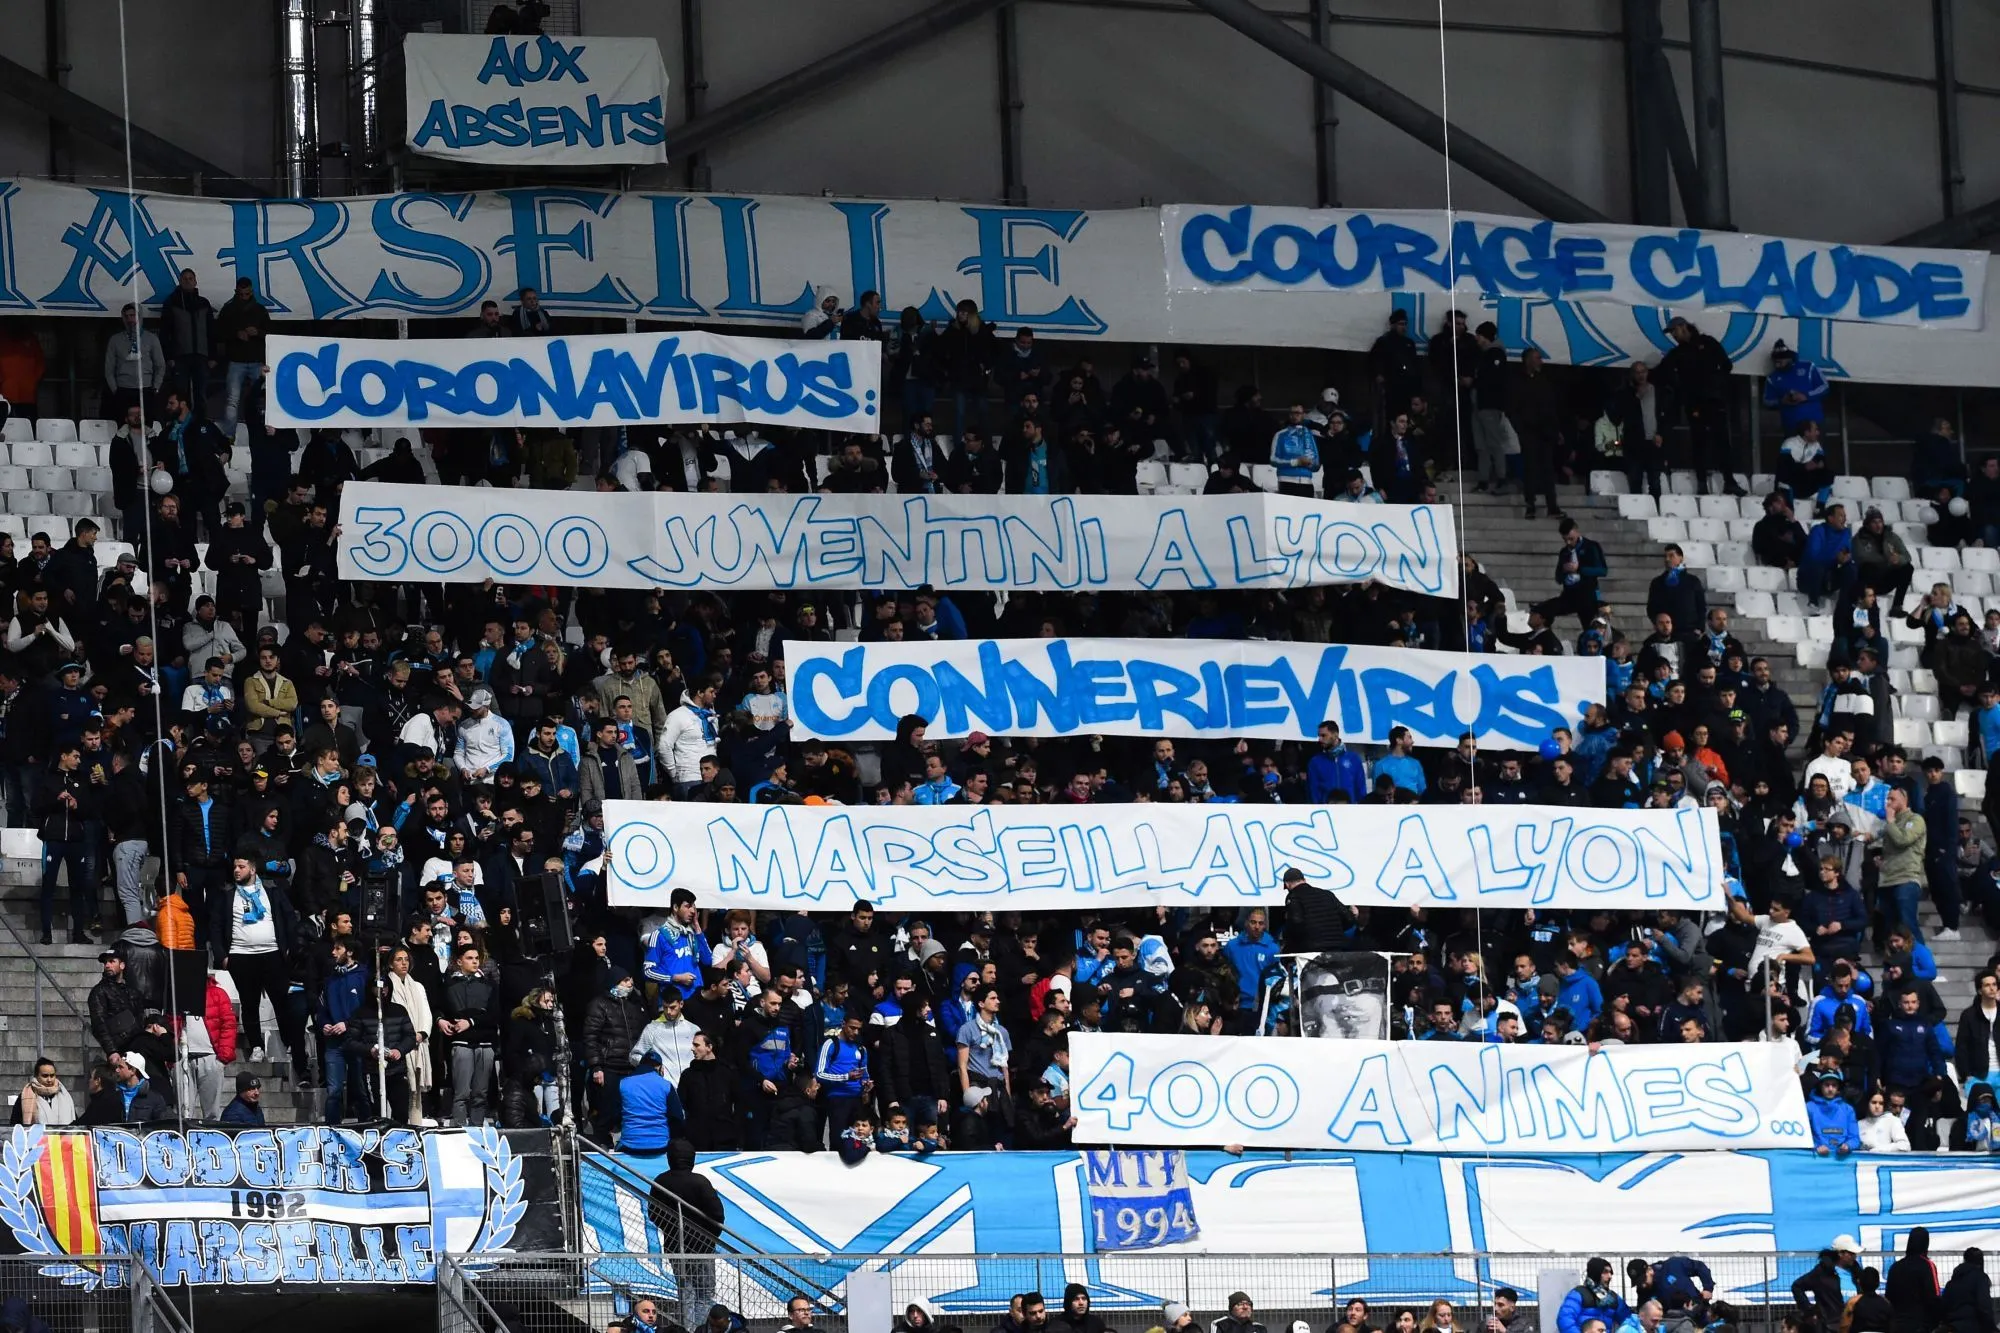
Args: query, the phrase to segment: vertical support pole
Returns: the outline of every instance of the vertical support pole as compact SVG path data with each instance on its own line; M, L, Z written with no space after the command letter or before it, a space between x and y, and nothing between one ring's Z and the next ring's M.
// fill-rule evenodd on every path
M1027 199L1022 163L1022 115L1024 104L1021 85L1020 49L1015 5L1004 5L995 14L998 61L1000 150L1003 196L1007 204L1024 204Z
M1666 95L1658 75L1659 47L1659 0L1623 0L1622 11L1624 39L1629 161L1633 217L1644 226L1669 226L1672 221L1668 154L1659 101Z
M685 122L694 122L706 113L708 88L705 71L703 0L681 0L682 40L682 87ZM689 189L705 191L711 188L711 173L704 151L697 151L688 155L683 164L684 182Z
M45 0L45 77L60 86L68 87L71 66L69 61L66 0ZM73 180L72 140L68 124L52 116L48 123L48 169L52 180Z
M1702 184L1703 216L1699 225L1707 229L1726 230L1733 228L1728 172L1721 22L1721 0L1689 0L1690 50L1698 167Z
M1315 79L1313 85L1314 155L1316 178L1316 201L1319 208L1339 207L1336 133L1339 121L1335 92L1322 81ZM1322 47L1330 50L1333 18L1328 9L1330 0L1311 0L1312 39Z
M1937 95L1938 138L1940 155L1942 210L1945 217L1953 217L1963 210L1964 169L1962 164L1956 59L1955 0L1933 0L1933 26Z

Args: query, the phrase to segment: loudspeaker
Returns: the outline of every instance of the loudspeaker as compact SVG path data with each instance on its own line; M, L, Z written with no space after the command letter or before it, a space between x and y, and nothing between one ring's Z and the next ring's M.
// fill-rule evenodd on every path
M552 956L566 960L575 946L561 877L554 873L544 873L520 882L517 895L521 938L525 951L532 957Z
M393 940L400 935L396 901L397 887L392 879L385 877L372 877L361 880L359 892L359 909L355 923L357 935L366 940Z

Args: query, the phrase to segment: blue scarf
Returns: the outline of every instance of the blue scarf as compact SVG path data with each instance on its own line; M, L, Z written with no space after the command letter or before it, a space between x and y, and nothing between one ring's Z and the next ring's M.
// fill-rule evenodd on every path
M715 710L705 708L689 703L688 707L701 723L704 742L711 745L715 744L719 738L719 731L715 720L717 715Z
M236 889L242 912L240 920L243 925L253 925L266 919L269 914L268 900L260 883L254 879L249 886L237 884Z

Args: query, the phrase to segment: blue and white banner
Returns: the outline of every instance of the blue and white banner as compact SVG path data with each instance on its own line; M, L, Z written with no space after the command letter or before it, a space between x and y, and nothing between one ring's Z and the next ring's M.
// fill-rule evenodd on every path
M274 335L267 339L269 423L281 427L492 427L512 425L572 428L660 423L756 423L873 435L880 430L880 344L875 342L787 341L686 332L539 338L406 340Z
M1039 911L1166 906L1229 907L1283 901L1280 874L1293 866L1353 907L1478 907L1484 909L1716 909L1726 901L1717 822L1712 810L1636 811L1441 804L1399 814L1396 807L1155 804L840 807L612 801L606 807L611 904L665 908L674 889L687 888L707 908L843 910L859 897L894 912L948 910Z
M349 198L219 200L0 178L0 312L114 319L127 300L156 311L187 267L216 301L247 277L278 321L475 317L483 299L512 302L521 287L535 287L551 313L796 330L822 284L851 306L865 290L881 291L887 311L914 305L935 328L949 321L956 301L971 298L1000 329L1030 328L1043 336L1122 342L1367 349L1399 308L1417 333L1432 333L1447 317L1444 298L1405 274L1402 287L1309 302L1240 284L1202 292L1170 291L1161 261L1160 209L1081 210L903 200L610 191L568 186L484 192L440 191ZM1502 292L1458 298L1473 323L1491 319L1511 354L1534 345L1553 362L1595 367L1657 361L1670 347L1668 317L1685 314L1718 338L1741 374L1765 373L1771 346L1782 339L1832 380L2000 387L2000 326L1940 339L1922 328L1704 307L1690 298L1669 308ZM1987 266L1986 296L2000 283L2000 266Z
M2000 1190L2000 1159L1978 1154L1860 1154L1829 1160L1793 1150L1530 1155L1491 1150L1444 1154L1189 1151L1184 1158L1201 1233L1190 1242L1140 1254L1095 1254L1091 1199L1082 1152L957 1152L876 1157L850 1168L836 1154L756 1151L704 1154L698 1165L728 1208L732 1233L749 1256L719 1258L717 1280L744 1315L779 1320L794 1283L825 1292L837 1311L843 1276L861 1267L894 1275L896 1304L930 1300L945 1319L972 1327L1018 1292L1075 1280L1090 1286L1093 1310L1122 1327L1157 1322L1162 1301L1182 1302L1203 1313L1225 1310L1229 1293L1249 1286L1260 1310L1327 1311L1337 1295L1419 1307L1438 1296L1476 1307L1504 1284L1533 1297L1542 1268L1580 1269L1587 1256L1697 1254L1713 1267L1718 1297L1742 1306L1792 1306L1790 1287L1834 1235L1851 1234L1878 1268L1917 1225L1930 1228L1934 1253L1955 1255L1966 1246L2000 1249L1993 1199ZM584 1250L606 1256L658 1250L659 1232L590 1153L580 1179ZM649 1181L658 1159L614 1158ZM1305 1250L1335 1259L1277 1261Z
M1418 746L1451 748L1470 730L1483 747L1536 747L1555 727L1574 726L1590 703L1603 699L1603 674L1589 658L1462 654L1368 646L1198 640L1082 638L851 643L784 643L794 739L892 741L901 716L922 715L933 738L957 738L978 730L993 735L1052 737L1080 735L1313 739L1321 722L1335 721L1349 744L1387 744L1393 728L1407 726Z
M851 589L906 588L1092 591L1281 588L1372 581L1414 593L1450 597L1459 591L1459 560L1449 506L1357 506L1267 495L1161 498L1122 496L959 496L595 493L476 488L419 488L353 481L342 488L339 576L367 581L525 582L636 589Z
M647 38L410 34L404 38L408 140L413 151L429 156L506 165L565 165L656 164L666 161L664 104L668 81L656 40Z
M1112 1149L1084 1153L1094 1232L1093 1248L1100 1251L1139 1250L1186 1244L1200 1235L1187 1176L1185 1153L1176 1150Z
M1803 1095L1787 1043L1720 1043L1587 1046L1368 1040L1308 1042L1290 1038L1074 1033L1070 1041L1075 1139L1078 1143L1408 1152L1575 1152L1812 1147Z
M1173 205L1161 210L1170 291L1399 292L1438 295L1457 287L1460 294L1675 308L1971 330L1983 327L1986 252L1840 245L1722 232L1600 224L1565 224L1480 214L1406 210L1314 210L1279 207Z

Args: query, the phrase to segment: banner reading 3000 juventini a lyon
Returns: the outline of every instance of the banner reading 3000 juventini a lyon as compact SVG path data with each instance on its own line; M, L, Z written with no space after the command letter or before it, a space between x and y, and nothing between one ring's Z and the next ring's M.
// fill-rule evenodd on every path
M961 737L975 730L997 735L1052 737L1097 734L1139 736L1313 738L1322 722L1332 720L1351 743L1385 744L1400 725L1422 746L1454 747L1467 730L1486 746L1535 746L1557 727L1572 726L1603 693L1603 673L1587 658L1463 654L1351 645L1082 638L846 644L787 641L785 651L794 738L857 741L894 740L901 716L923 716L933 738Z
M1281 588L1370 581L1434 597L1457 594L1459 570L1451 510L1444 506L1359 506L1266 495L1162 498L1127 496L980 496L624 494L395 486L352 481L343 488L338 556L340 577L370 581L530 582L636 589L821 589L896 588L1062 590Z
M1802 1089L1782 1043L1705 1043L1602 1047L1407 1041L1309 1042L1283 1038L1073 1034L1070 1043L1075 1138L1078 1143L1418 1152L1557 1153L1811 1147Z
M1487 909L1716 909L1725 901L1716 815L1708 809L1661 811L1589 810L1526 806L1435 806L1401 815L1385 807L1119 804L1019 806L734 806L699 803L611 801L606 805L610 901L615 905L666 906L673 890L686 887L706 907L822 910L847 907L859 897L891 910L1072 910L1087 907L1226 906L1282 901L1281 874L1291 867L1356 907L1475 906Z
M869 434L880 431L880 350L874 342L786 341L685 332L543 338L397 340L279 335L268 339L270 424L281 427L500 426L582 427L674 422L757 423Z

